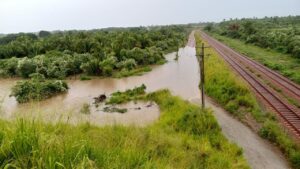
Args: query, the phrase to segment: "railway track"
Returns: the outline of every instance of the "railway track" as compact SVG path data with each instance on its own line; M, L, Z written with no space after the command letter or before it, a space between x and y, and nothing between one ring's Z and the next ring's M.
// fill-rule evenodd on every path
M271 89L265 84L258 79L254 73L249 72L245 65L246 64L250 64L261 70L262 73L266 71L266 76L272 76L277 77L276 81L276 85L281 85L286 88L293 87L294 90L299 90L297 85L294 85L288 81L284 78L278 77L276 76L282 76L270 70L267 70L267 68L262 68L265 66L260 65L256 65L254 61L248 59L244 56L242 56L236 52L205 34L206 33L202 33L202 37L226 60L252 87L276 112L281 118L284 122L284 124L299 140L300 136L300 119L299 110L287 103L276 94L276 92ZM242 57L241 61L235 57Z
M276 86L278 87L290 97L291 97L299 103L300 103L300 86L278 73L274 71L251 59L243 55L238 53L227 46L213 39L211 40L213 41L222 47L226 53L238 60L244 65L247 66L251 66L256 71L260 72L260 75L263 75L265 79L266 79ZM209 35L203 34L204 36L208 36Z

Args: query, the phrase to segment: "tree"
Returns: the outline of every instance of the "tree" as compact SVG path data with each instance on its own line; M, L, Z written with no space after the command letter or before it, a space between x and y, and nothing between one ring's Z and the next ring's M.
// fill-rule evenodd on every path
M204 28L204 30L211 31L212 31L213 27L213 25L214 24L211 23L207 24Z
M39 37L43 38L47 37L51 35L51 32L41 30L38 34Z
M113 56L108 56L106 59L99 63L100 69L101 69L103 74L107 76L113 75L112 74L112 73L116 65L117 59Z

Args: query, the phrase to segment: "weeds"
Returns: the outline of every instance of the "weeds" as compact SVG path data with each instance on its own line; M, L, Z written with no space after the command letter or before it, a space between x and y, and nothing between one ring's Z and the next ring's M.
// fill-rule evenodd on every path
M111 112L125 113L128 111L126 108L122 108L110 107L104 107L103 111L106 112L113 113Z
M90 105L88 103L84 103L86 104L83 104L82 108L80 109L80 113L85 114L91 114Z
M113 76L113 77L118 78L133 76L136 75L134 76L139 76L144 74L146 72L150 72L152 70L150 66L143 66L145 67L136 68L131 70L125 69L122 70L114 73ZM161 64L161 62L157 63L160 64Z
M146 91L145 93L146 87L143 83L142 85L133 89L129 89L123 92L117 91L119 92L112 93L110 98L106 102L106 104L119 104L130 101L135 100L142 99L144 95L145 97Z
M91 80L92 78L88 76L83 74L84 75L80 75L80 80L82 81Z
M222 134L216 121L209 110L203 110L197 106L172 95L167 90L164 90L149 94L145 98L150 101L154 101L159 105L161 112L161 116L157 122L149 126L143 128L139 128L132 126L127 127L118 125L114 126L96 127L88 123L83 124L76 126L60 123L54 124L48 124L38 121L19 120L10 122L4 121L0 121L0 136L2 135L2 142L0 145L0 168L99 168L122 168L126 169L137 168L188 168L245 169L249 168L245 160L242 155L242 150L235 145L230 143Z

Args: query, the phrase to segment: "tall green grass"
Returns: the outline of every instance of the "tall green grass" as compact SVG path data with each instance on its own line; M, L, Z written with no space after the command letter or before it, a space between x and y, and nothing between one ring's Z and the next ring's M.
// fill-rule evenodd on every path
M62 168L120 168L124 169L141 168L179 168L222 169L226 168L231 169L238 169L249 168L248 165L242 155L242 150L235 145L228 142L226 138L222 135L220 128L209 110L203 110L198 107L171 95L168 90L162 90L148 95L146 99L154 101L159 105L161 111L161 115L158 121L152 125L142 128L131 126L127 127L123 126L111 126L99 127L93 126L88 123L75 126L62 123L52 124L47 124L40 121L30 121L21 119L9 122L5 121L0 121L0 168L47 168L51 169Z
M205 52L210 56L206 56L205 65L205 86L206 94L211 97L224 107L228 111L234 115L242 120L245 120L246 115L249 114L253 117L261 128L259 129L259 133L262 137L267 139L279 147L286 156L293 166L295 168L300 169L300 145L297 143L285 132L276 119L274 115L262 111L255 97L252 93L249 87L244 80L235 73L232 70L229 66L217 53L213 48L208 48ZM196 32L195 36L197 45L203 43L207 43L201 39L199 32ZM196 52L200 52L199 50Z

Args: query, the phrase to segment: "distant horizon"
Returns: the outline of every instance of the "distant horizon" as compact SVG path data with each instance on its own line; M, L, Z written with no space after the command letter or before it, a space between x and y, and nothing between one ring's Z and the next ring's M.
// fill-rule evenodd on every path
M186 24L190 23L207 22L219 22L224 19L237 18L251 18L255 17L260 18L267 16L277 16L300 15L300 0L254 0L250 1L232 0L223 1L215 0L205 1L207 0L142 0L99 0L35 0L0 0L0 32L5 34L23 32L37 32L41 30L55 31L56 30L83 30L98 29L110 27L134 27L156 25Z
M287 17L291 16L293 17L300 16L300 15L285 15L283 16L271 16L255 17L257 16L250 17L232 18L227 18L217 22L213 21L209 21L201 22L203 21L198 22L186 23L182 23L166 24L156 25L154 24L150 25L146 25L128 26L112 26L95 28L85 29L75 29L77 28L71 29L59 29L51 30L43 29L30 32L24 32L22 31L18 32L14 32L6 33L0 32L0 35L16 34L21 33L37 33L41 31L55 32L58 31L56 32L62 31L60 32L69 31L84 31L97 30L113 28L128 28L145 27L150 27L161 26L178 25L196 24L211 23L219 23L225 20L225 21L239 19L262 19L266 17L270 18L273 17Z

